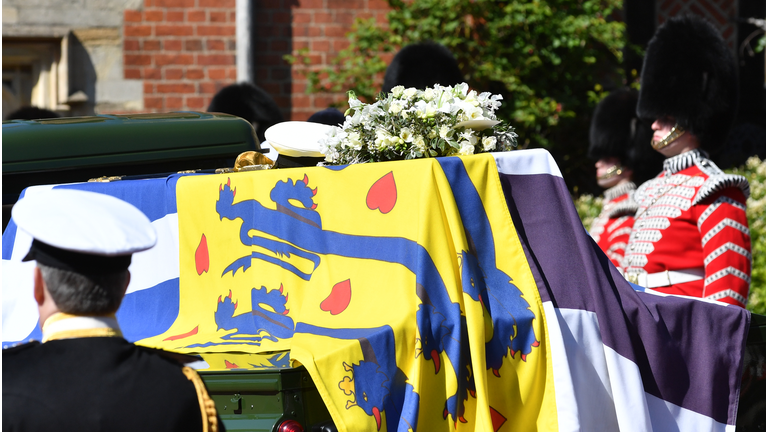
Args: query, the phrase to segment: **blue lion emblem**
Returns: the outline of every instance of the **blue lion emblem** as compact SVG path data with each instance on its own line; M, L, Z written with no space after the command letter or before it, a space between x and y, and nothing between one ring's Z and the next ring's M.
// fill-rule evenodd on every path
M353 396L346 404L346 410L357 406L374 419L377 425L377 430L381 430L383 414L388 430L417 430L419 396L412 385L407 382L407 376L396 366L394 334L390 326L368 329L333 329L323 328L304 323L297 323L296 333L307 333L348 340L355 339L359 341L364 359L357 364L343 363L344 370L352 373L339 383L339 387L347 396Z
M248 269L254 259L277 265L308 281L320 263L320 255L332 255L394 263L404 266L416 276L416 293L422 301L416 316L421 346L416 355L434 363L436 374L446 359L458 383L458 390L446 400L443 417L452 416L455 421L463 421L464 402L475 390L474 379L467 364L471 364L468 342L466 319L462 314L460 305L451 301L443 280L427 250L416 242L403 238L350 235L323 229L314 198L318 190L310 188L305 174L303 180L278 181L269 195L276 207L272 210L256 200L233 201L235 194L229 182L221 187L216 208L221 220L242 220L239 238L243 244L267 249L272 254L254 251L227 266L222 275ZM461 266L464 280L478 281L473 285L465 281L464 289L475 301L483 301L494 319L494 339L488 343L490 364L496 375L511 343L513 354L519 350L523 359L537 344L530 324L534 317L521 293L508 276L496 268L495 256L477 255L478 264ZM465 170L463 176L450 165L441 162L454 190L472 189L469 201L456 201L463 216L468 206L483 205ZM489 241L493 250L493 238L487 216L483 224L466 226L468 237ZM382 369L357 365L351 366L359 382L375 382ZM284 259L292 256L307 260L313 265L310 271L302 271ZM385 373L390 386L400 382L396 370ZM380 413L386 408L386 398L376 404ZM502 284L487 293L488 287L502 280ZM367 402L361 403L357 392L359 405L362 409ZM367 378L360 380L361 374L370 374ZM365 413L376 416L372 408ZM469 265L472 257L468 256L465 260ZM510 298L512 303L504 305Z
M260 346L263 340L268 340L276 342L280 339L287 339L292 337L294 332L294 320L287 315L289 311L286 307L286 298L281 284L281 288L268 291L263 285L260 289L252 288L251 293L251 310L235 315L239 302L232 302L232 292L230 291L228 296L218 299L217 308L214 313L214 318L219 330L236 331L222 336L221 339L233 341L229 342L194 344L188 347L204 347L216 345L245 344Z

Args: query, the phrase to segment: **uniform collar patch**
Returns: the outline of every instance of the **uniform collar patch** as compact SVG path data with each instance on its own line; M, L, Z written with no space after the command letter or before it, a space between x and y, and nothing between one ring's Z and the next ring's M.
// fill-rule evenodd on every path
M617 185L605 190L603 194L606 200L612 200L628 193L634 192L638 188L634 183L630 181Z
M44 324L42 330L44 343L51 340L91 337L123 337L117 321L115 315L103 316L78 316L59 312L48 318Z
M697 161L708 158L708 156L705 152L699 149L695 149L690 151L668 158L663 162L664 173L668 175L674 174L680 171L695 165Z

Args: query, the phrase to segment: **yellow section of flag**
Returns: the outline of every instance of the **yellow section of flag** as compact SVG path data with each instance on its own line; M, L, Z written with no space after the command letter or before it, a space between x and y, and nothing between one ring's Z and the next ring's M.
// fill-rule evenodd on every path
M289 350L293 364L306 366L340 430L541 430L557 428L551 370L541 301L504 200L493 157L485 155L465 158L432 159L351 166L342 169L310 168L183 177L177 187L180 263L180 304L178 318L167 332L141 343L187 352L256 353Z

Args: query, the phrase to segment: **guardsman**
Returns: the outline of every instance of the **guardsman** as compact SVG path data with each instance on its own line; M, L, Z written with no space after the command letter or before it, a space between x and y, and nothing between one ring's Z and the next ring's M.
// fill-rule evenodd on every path
M285 121L278 105L268 93L260 87L254 84L243 82L224 87L215 94L207 108L207 112L219 112L233 115L243 118L252 124L260 143L265 143L265 131L273 125Z
M2 358L3 380L2 385L3 431L34 431L51 430L74 431L223 431L214 406L199 375L178 360L187 356L137 346L123 339L115 316L130 281L129 267L132 254L153 247L157 237L149 220L140 210L117 198L92 192L64 189L54 189L21 199L13 208L12 216L18 227L34 239L25 261L36 260L33 294L37 304L43 336L43 343L33 342L3 350Z
M615 266L619 268L634 221L634 215L638 207L633 198L633 194L637 187L633 180L645 181L656 174L660 168L663 157L651 149L648 144L653 132L649 124L637 118L635 111L637 100L637 91L629 88L620 88L613 91L599 103L593 114L590 130L590 141L588 157L595 161L597 184L605 190L603 194L603 208L589 229L589 233Z
M704 19L692 16L683 16L670 19L660 27L648 45L643 67L637 112L640 117L653 121L653 148L665 156L662 172L655 178L641 185L634 195L639 206L623 263L626 277L633 283L665 293L707 298L745 307L748 296L751 271L751 247L746 211L746 199L749 195L749 183L744 177L725 174L708 158L708 153L719 150L725 141L737 109L738 90L735 62L729 49L718 31Z
M396 86L401 85L406 88L413 87L419 89L423 89L439 84L445 86L454 86L466 80L461 72L457 61L449 49L442 45L434 42L421 42L404 47L396 54L386 70L382 87L383 92L388 93Z

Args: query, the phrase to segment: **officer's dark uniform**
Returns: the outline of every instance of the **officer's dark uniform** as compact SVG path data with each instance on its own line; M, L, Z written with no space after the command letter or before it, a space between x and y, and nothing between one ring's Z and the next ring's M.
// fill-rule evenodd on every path
M2 431L170 431L216 432L224 430L215 408L199 375L185 364L198 358L136 346L123 338L114 311L119 304L118 289L127 289L128 275L123 286L118 282L130 265L132 254L149 249L157 243L157 236L149 220L140 210L117 198L92 192L54 188L48 191L27 195L14 206L12 216L19 228L34 239L24 261L36 260L33 289L42 327L43 343L34 342L2 351ZM100 295L97 286L108 295Z
M119 337L84 337L74 339L52 340L42 344L35 342L4 350L2 355L3 365L3 431L38 431L51 430L51 425L62 431L200 431L224 430L217 419L213 402L197 390L205 390L196 372L191 381L182 371L183 365L171 358L159 355L153 350L136 346Z

